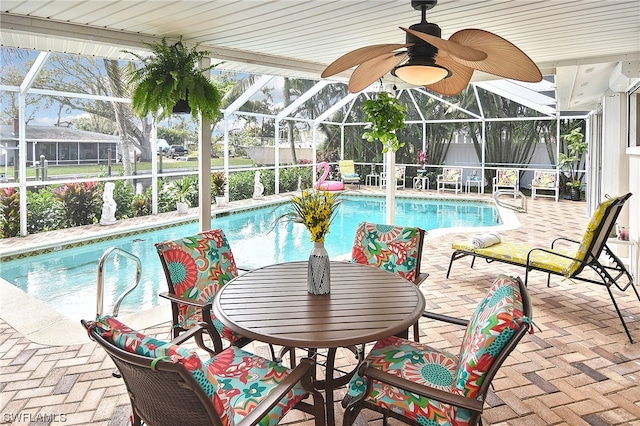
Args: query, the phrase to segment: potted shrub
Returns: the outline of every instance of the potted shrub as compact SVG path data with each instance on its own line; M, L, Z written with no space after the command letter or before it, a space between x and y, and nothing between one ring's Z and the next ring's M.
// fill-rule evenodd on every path
M564 171L568 178L567 185L570 190L571 199L575 201L580 201L581 197L582 177L578 171L580 169L580 165L583 155L587 152L588 146L584 139L584 136L579 127L574 129L569 133L561 136L567 143L568 154L563 153L559 154L558 165L560 169Z
M198 43L192 49L185 47L180 36L179 41L170 46L164 37L160 43L145 43L151 50L151 56L143 57L133 52L127 51L142 62L142 67L133 69L129 74L129 83L133 85L132 98L132 110L141 117L145 117L151 112L154 116L161 112L163 118L172 114L177 104L181 110L176 112L191 112L195 118L199 112L205 117L214 120L218 116L221 99L220 89L208 78L202 73L215 67L218 64L202 69L198 68L200 61L210 53L206 51L196 51Z
M175 180L171 183L170 190L176 201L176 206L178 214L186 214L188 209L191 205L191 198L197 195L197 185L194 184L194 181L187 176Z
M224 171L217 171L211 174L211 182L212 188L215 192L215 198L217 206L223 206L227 204L227 198L225 195L225 189L227 181Z

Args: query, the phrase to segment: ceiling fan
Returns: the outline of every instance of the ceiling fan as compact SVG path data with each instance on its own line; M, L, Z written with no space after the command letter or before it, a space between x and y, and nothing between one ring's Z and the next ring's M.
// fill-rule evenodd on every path
M380 44L363 47L347 53L330 64L321 75L322 79L331 76L356 66L349 80L349 92L358 93L384 76L388 72L412 85L420 85L440 94L450 96L456 95L466 88L475 70L481 71L502 77L527 82L539 82L542 78L541 72L537 66L528 56L512 43L493 33L479 29L464 29L456 32L447 40L441 38L441 30L439 26L426 20L426 11L437 5L437 0L412 0L411 4L414 9L421 10L422 16L421 22L402 29L406 32L406 44Z

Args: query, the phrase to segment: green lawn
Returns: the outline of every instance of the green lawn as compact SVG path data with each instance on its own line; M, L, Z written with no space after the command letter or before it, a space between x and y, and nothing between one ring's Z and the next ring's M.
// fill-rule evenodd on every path
M94 175L107 172L107 165L102 164L100 165L72 165L48 166L47 176L51 177L61 175L76 175L80 176L87 175ZM163 171L167 171L171 169L194 168L193 169L197 168L197 161L179 161L168 158L162 158L162 167ZM230 167L253 165L252 159L244 158L229 158ZM152 162L140 162L135 165L138 172L150 171L152 167ZM122 163L116 163L111 165L111 174L116 176L122 173L124 168ZM213 158L211 162L213 167L223 167L223 158ZM27 170L27 178L36 178L36 167L29 167ZM8 177L14 176L14 166L8 166L6 173ZM4 168L0 166L0 173L5 173Z

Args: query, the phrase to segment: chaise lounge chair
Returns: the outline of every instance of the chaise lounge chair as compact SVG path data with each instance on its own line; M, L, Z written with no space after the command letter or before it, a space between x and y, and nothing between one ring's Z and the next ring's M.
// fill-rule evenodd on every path
M484 258L488 262L496 261L525 267L525 286L528 279L529 271L536 270L548 273L547 286L550 286L550 279L552 274L604 286L607 290L629 340L633 343L633 340L611 290L613 284L622 292L631 287L640 302L640 295L633 282L633 278L619 258L607 247L606 242L626 201L633 194L629 193L622 196L610 198L599 205L590 220L581 241L564 238L556 238L549 249L522 244L503 242L484 248L476 248L471 241L457 243L452 246L454 250L447 273L448 278L454 261L472 255L472 268L476 257ZM609 265L602 264L599 259L603 252L609 259ZM558 245L565 246L558 249Z

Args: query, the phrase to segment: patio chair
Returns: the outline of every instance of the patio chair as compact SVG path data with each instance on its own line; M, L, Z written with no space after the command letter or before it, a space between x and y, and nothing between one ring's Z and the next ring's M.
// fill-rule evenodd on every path
M556 238L548 249L520 243L503 242L483 248L477 248L469 241L453 244L453 252L447 274L448 279L454 261L472 255L471 267L473 267L476 257L484 258L488 263L496 261L525 267L525 285L528 281L529 271L534 270L548 273L547 287L550 287L551 274L590 283L605 286L629 340L633 340L611 290L612 285L624 292L631 286L640 302L640 295L634 284L632 275L628 272L623 263L609 248L606 243L616 223L617 218L626 201L633 194L629 194L610 198L601 203L593 214L580 241L562 237ZM607 255L609 265L604 265L600 260L601 254Z
M239 274L232 252L225 235L221 229L216 229L171 241L160 242L155 244L168 284L169 291L159 295L171 301L173 338L178 337L181 333L186 332L194 336L199 346L213 354L222 352L223 346L221 338L236 346L242 347L251 341L226 328L212 313L212 305L215 295L220 288ZM207 331L213 342L213 351L203 343L203 331Z
M348 426L353 424L360 411L365 408L384 414L383 425L387 424L387 417L396 418L410 424L423 425L475 425L481 423L481 416L488 391L494 377L503 363L526 333L530 330L532 321L532 305L526 288L520 279L500 274L494 282L485 298L480 302L470 320L461 319L433 313L425 312L423 317L466 327L458 355L423 344L394 336L378 340L349 383L347 394L341 403L345 408L343 425Z
M438 194L441 190L453 190L457 194L458 192L462 192L462 168L444 168L442 174L437 175L437 190Z
M497 169L496 175L493 179L493 193L495 194L500 188L507 189L513 192L513 197L516 198L519 190L519 175L517 170L513 169Z
M351 262L373 266L401 276L419 286L430 275L420 271L424 236L426 232L422 228L412 227L406 227L362 222L357 228L352 249ZM419 333L418 322L413 328L415 341L419 341Z
M360 186L360 176L355 170L355 166L353 160L339 160L339 168L342 181L345 185L350 184L357 185L358 189Z
M116 377L123 377L132 407L132 425L139 426L143 423L156 426L195 425L234 425L277 424L293 407L314 415L316 426L325 425L323 397L313 386L315 363L309 359L304 359L292 370L281 365L232 346L204 362L192 351L174 341L166 342L147 336L128 327L113 317L106 316L93 321L81 321L92 339L104 349L116 365L117 371ZM309 395L313 395L313 405L305 401Z
M531 196L533 201L537 197L549 197L554 198L557 203L559 199L559 184L558 173L554 171L549 171L535 170L531 186ZM542 195L539 191L543 191ZM551 191L551 194L547 193Z
M395 171L394 175L396 184L396 188L405 188L405 182L406 166L396 165L395 167ZM387 182L387 174L386 169L380 175L380 187L386 186Z

